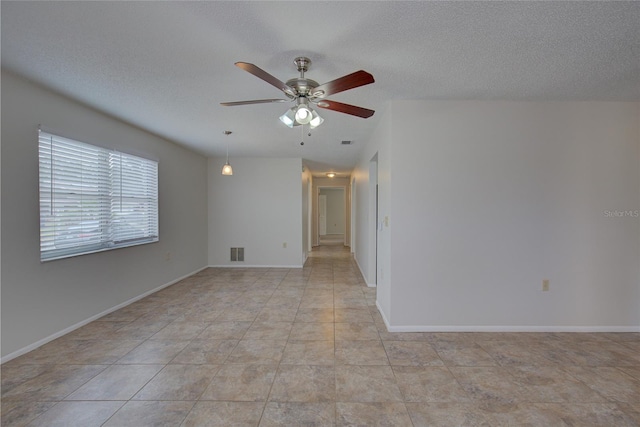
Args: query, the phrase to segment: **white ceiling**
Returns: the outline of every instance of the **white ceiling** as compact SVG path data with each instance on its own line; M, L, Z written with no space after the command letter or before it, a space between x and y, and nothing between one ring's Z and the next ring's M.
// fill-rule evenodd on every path
M241 2L19 2L1 1L1 66L135 125L209 155L225 155L225 130L234 131L228 138L231 156L302 157L316 174L332 169L348 173L389 100L398 99L543 100L640 100L640 2ZM323 83L360 69L373 73L376 83L334 95L330 99L377 110L370 120L319 109L326 120L301 147L301 128L288 129L277 120L290 104L268 104L233 107L220 107L219 102L282 97L280 91L233 65L237 61L252 62L283 81L297 76L292 60L303 54L313 61L307 77ZM355 141L352 146L341 146L342 139Z

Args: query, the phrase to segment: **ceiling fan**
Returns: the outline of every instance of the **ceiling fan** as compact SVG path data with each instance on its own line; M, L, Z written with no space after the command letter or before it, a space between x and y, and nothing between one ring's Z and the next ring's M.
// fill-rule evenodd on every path
M324 97L375 82L373 76L368 72L360 70L323 84L319 84L314 80L306 78L304 74L312 63L308 57L298 57L293 61L300 74L299 77L290 79L285 83L253 64L244 62L236 62L235 65L272 85L282 91L289 99L266 99L230 102L222 102L222 106L232 106L269 103L295 102L295 106L291 108L280 117L281 121L290 128L296 126L308 124L312 129L320 125L324 120L310 105L315 105L320 108L331 110L363 118L368 118L374 114L374 110L329 100Z

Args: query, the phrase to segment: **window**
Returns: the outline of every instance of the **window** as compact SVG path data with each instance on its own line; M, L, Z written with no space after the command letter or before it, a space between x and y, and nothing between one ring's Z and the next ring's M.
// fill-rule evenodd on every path
M41 262L83 254L158 241L158 164L154 161L131 155L110 150L40 131L39 138L40 235Z

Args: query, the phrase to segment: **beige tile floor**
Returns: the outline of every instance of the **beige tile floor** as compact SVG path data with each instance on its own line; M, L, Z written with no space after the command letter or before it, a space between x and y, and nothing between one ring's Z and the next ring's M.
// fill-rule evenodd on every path
M314 252L303 269L208 269L109 315L2 366L2 426L133 426L485 426L640 426L640 334L628 333L579 334L559 333L388 333L375 306L375 290L366 287L349 253L339 246L326 246Z

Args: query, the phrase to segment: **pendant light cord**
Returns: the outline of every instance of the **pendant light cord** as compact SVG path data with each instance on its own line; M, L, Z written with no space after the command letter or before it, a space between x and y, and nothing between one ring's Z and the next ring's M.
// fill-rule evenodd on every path
M228 141L228 137L232 132L227 130L223 132L227 138L226 139L226 162L228 165L229 161L229 156Z

